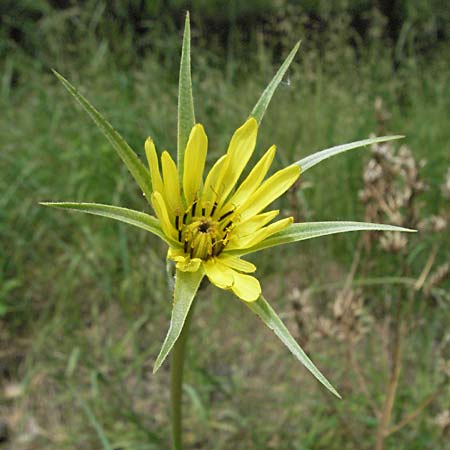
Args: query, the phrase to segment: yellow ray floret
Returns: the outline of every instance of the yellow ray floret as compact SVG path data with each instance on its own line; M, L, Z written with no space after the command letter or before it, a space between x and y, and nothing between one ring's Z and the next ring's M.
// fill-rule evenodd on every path
M220 288L230 290L241 299L248 302L257 300L261 293L260 281L248 274L257 271L252 263L241 259L232 253L255 245L292 223L292 218L286 218L270 223L279 214L278 210L261 212L288 189L300 175L299 166L291 166L277 172L264 181L275 155L275 145L270 148L248 174L239 186L238 181L254 151L259 126L254 118L250 118L234 133L227 151L213 166L203 182L203 174L206 159L208 140L201 124L193 126L184 154L184 170L181 187L179 181L180 177L175 163L168 152L164 151L161 157L162 176L153 140L146 140L145 148L150 170L153 192L151 200L162 229L171 243L167 257L174 261L179 270L193 272L202 269L210 281Z
M222 194L224 198L231 192L252 155L255 148L258 128L257 122L254 118L250 118L235 132L230 142L227 154L229 157L229 163L224 176L224 184Z
M161 161L163 177L164 189L164 198L169 210L172 214L179 213L182 209L182 204L179 185L177 168L175 163L170 155L167 151L164 151L161 157Z
M261 183L266 175L272 163L276 151L276 147L272 146L259 161L251 171L247 177L241 184L234 194L233 194L228 202L228 206L235 205L239 205L246 201L255 191Z
M199 193L202 182L203 173L206 157L208 140L202 125L198 124L193 127L186 147L184 161L183 188L187 204L194 202Z
M153 192L157 191L161 193L163 192L163 184L161 176L159 169L159 164L157 155L154 143L152 139L148 138L145 143L145 151L149 166L151 179L152 187Z

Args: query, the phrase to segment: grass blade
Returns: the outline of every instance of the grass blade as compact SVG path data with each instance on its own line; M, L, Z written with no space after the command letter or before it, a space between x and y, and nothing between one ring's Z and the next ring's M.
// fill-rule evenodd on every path
M317 368L295 340L277 314L262 295L256 302L244 302L254 313L258 315L261 319L275 334L298 360L312 373L312 375L337 397L342 398L339 394L325 377Z
M185 26L183 37L182 50L180 65L178 103L178 119L177 142L177 158L180 180L181 183L184 169L184 154L187 142L192 128L195 124L195 118L193 98L192 88L191 71L190 44L190 23L189 12L186 13Z
M68 91L85 110L110 142L126 166L150 203L151 194L152 190L149 171L148 170L133 150L121 136L103 116L91 105L87 99L78 92L76 88L69 83L64 77L54 70L53 72L59 80Z
M58 202L40 202L41 205L69 210L73 210L109 218L116 220L138 227L156 235L170 244L170 242L161 229L158 220L154 217L148 214L126 208L109 205L93 203Z
M294 47L278 70L274 77L266 88L263 92L251 113L251 115L257 120L258 124L260 124L267 108L275 91L282 80L284 75L292 62L300 46L300 40Z
M380 143L403 138L405 136L399 135L392 136L386 136L366 139L336 146L317 152L302 159L294 163L295 164L300 166L302 170L302 173L324 160L336 155L355 149L359 148L376 143Z
M188 314L204 274L202 270L195 272L184 272L177 270L175 283L173 309L169 329L160 352L157 358L154 366L153 373L157 371L164 361L180 335L186 320Z
M416 230L390 225L370 223L342 221L333 222L317 222L295 223L283 230L271 236L265 240L251 248L232 252L239 255L251 253L275 246L319 237L332 234L343 233L354 231L386 231L409 232L415 232Z
M76 399L83 411L91 425L94 428L101 443L103 450L113 450L113 448L109 441L103 428L96 418L94 414L86 402L77 394L73 388L69 386L69 388L72 394Z

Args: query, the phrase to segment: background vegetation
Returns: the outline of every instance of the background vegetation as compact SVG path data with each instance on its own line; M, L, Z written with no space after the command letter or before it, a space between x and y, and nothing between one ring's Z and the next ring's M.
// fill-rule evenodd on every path
M133 450L169 448L167 367L152 377L151 368L168 325L170 297L165 281L165 247L147 233L101 219L44 209L37 202L73 200L109 203L145 210L147 204L106 141L49 72L54 67L74 84L100 109L142 157L144 139L151 134L160 149L175 150L178 66L184 10L191 9L193 32L193 79L197 120L204 124L211 142L210 161L222 153L233 130L243 122L278 65L300 37L302 48L269 109L259 137L258 154L276 142L279 167L321 148L367 137L372 133L403 133L414 162L406 158L403 164L415 166L427 189L413 187L414 197L397 211L401 219L422 230L399 249L388 248L375 236L353 234L310 241L256 256L266 295L317 364L343 395L343 402L330 397L241 304L231 296L207 286L198 299L189 354L185 392L186 449L380 449L380 438L385 449L444 449L450 433L448 247L449 138L448 111L448 37L444 22L445 1L302 1L270 1L224 2L200 0L54 2L54 0L1 2L0 29L0 193L0 449L86 449L109 448ZM366 150L332 160L309 172L279 207L299 220L365 220L371 211L357 193L371 186L362 173L372 154ZM400 172L386 176L394 190L409 187ZM393 408L382 439L387 400L395 383Z

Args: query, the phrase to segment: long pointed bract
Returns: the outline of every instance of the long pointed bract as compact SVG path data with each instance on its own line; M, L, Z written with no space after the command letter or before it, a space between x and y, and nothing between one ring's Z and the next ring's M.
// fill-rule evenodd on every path
M366 139L336 146L318 152L301 159L293 164L301 166L302 173L319 163L333 156L355 149L359 148L376 143L380 143L403 138L405 136L399 135L395 135L391 136L386 136Z
M287 328L273 309L263 296L261 296L257 301L249 303L245 303L254 313L258 315L261 319L276 335L291 352L314 376L320 382L337 397L342 398L336 390L325 377L317 368L292 336Z
M195 125L195 117L193 99L191 73L190 42L190 22L189 11L186 15L185 26L183 38L182 51L180 64L179 81L178 106L178 119L177 142L177 159L180 181L184 170L184 153L192 127Z
M149 172L142 162L130 146L103 116L95 108L84 96L80 94L74 86L61 75L53 69L53 72L59 80L68 91L85 110L110 142L136 181L149 202L152 190Z
M41 205L69 210L73 210L86 213L109 218L129 224L148 231L164 240L169 244L170 243L164 234L159 224L159 222L155 217L148 214L126 208L109 205L93 203L58 202L40 202Z
M332 234L343 233L354 231L386 231L409 232L415 232L416 230L409 229L401 227L389 225L372 223L343 221L339 221L331 222L316 222L294 223L286 228L254 246L247 249L231 251L230 253L241 255L249 254L275 246L319 237Z
M180 335L193 301L204 275L201 269L196 272L183 272L177 269L176 275L173 306L171 320L169 329L160 352L157 358L154 366L153 373L157 371L164 361Z
M260 124L267 108L275 91L282 80L284 75L292 62L299 48L301 42L299 41L294 47L273 78L269 84L263 92L251 113L251 115L257 120L258 124Z

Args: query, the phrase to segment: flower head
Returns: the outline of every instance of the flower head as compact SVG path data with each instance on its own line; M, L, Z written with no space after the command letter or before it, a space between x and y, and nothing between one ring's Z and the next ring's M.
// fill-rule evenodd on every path
M253 264L240 258L239 251L256 245L292 223L292 216L270 223L279 214L278 210L261 212L287 190L300 175L300 166L293 165L277 172L265 180L276 151L275 146L271 146L238 186L238 182L255 149L258 127L257 121L251 116L233 135L226 154L219 158L203 180L203 174L207 152L208 140L202 125L196 124L192 129L184 154L184 173L179 173L176 164L166 150L161 155L161 174L154 142L148 138L145 147L150 169L152 188L151 202L170 247L168 253L168 258L176 262L176 268L184 272L193 272L203 269L210 281L221 289L230 289L243 301L256 301L262 292L258 279L248 274L257 270Z

